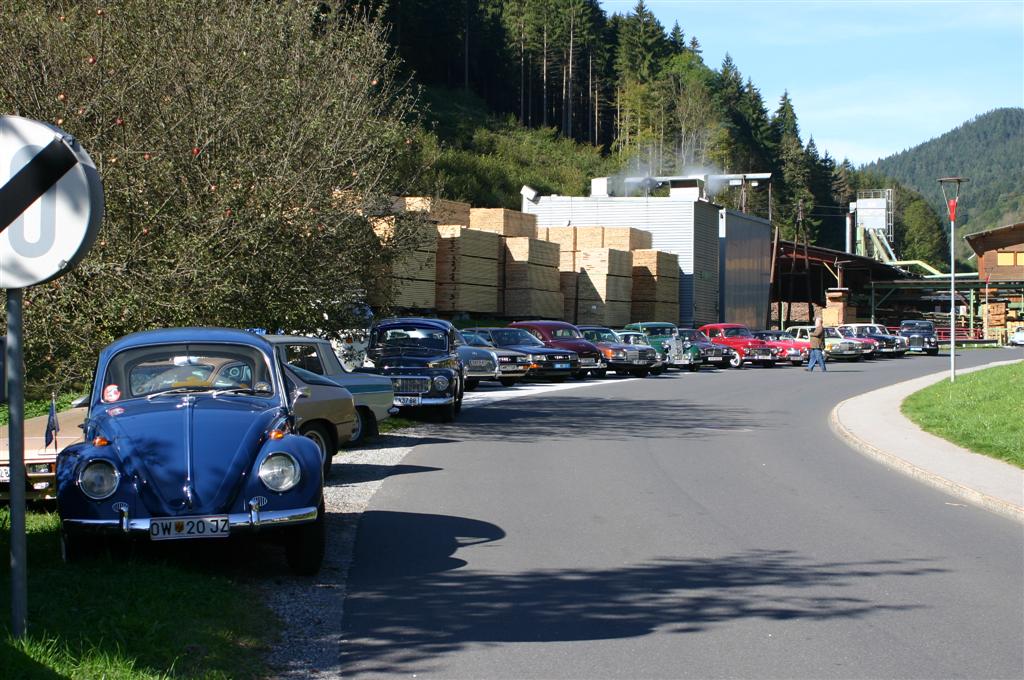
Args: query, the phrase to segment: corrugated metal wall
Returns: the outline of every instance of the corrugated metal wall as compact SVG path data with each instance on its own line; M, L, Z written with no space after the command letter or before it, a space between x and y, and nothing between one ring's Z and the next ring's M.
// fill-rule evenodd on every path
M769 282L771 261L771 226L767 220L731 210L722 210L719 215L720 271L720 287L719 292L720 322L743 323L754 330L765 326L770 300Z
M537 215L539 226L629 226L652 232L652 248L678 254L680 267L680 325L686 327L718 321L719 252L718 235L718 207L709 203L658 197L584 197L542 196L535 202L523 199L521 211Z

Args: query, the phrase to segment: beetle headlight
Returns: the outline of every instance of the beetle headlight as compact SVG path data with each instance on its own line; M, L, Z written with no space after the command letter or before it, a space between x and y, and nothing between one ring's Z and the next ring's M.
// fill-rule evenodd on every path
M298 484L301 478L301 473L298 463L290 454L283 452L276 452L269 455L262 463L259 470L259 477L267 488L276 492L284 492L290 490Z
M450 382L447 377L442 375L438 375L433 378L432 383L434 390L443 392L449 388Z
M113 464L105 460L94 460L85 465L79 474L78 485L85 495L94 500L102 500L112 495L117 488L119 482L120 474Z

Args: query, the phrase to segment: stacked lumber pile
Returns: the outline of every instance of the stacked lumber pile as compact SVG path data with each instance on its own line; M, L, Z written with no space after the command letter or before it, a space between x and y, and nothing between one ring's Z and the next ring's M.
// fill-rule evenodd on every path
M537 219L536 215L500 208L473 208L469 211L468 226L472 229L491 232L507 237L516 237L537 238Z
M632 293L632 253L628 251L606 248L586 248L576 251L576 271L567 276L563 276L562 285L574 287L575 298L571 304L565 305L563 312L566 318L581 324L596 324L618 327L629 322Z
M652 236L650 232L630 227L603 227L603 238L601 247L628 251L652 249Z
M985 308L985 313L987 317L987 323L989 327L1002 327L1007 325L1007 303L1003 302L990 302Z
M412 225L410 238L417 244L416 248L401 255L392 263L391 270L381 287L392 292L390 302L394 307L413 309L431 309L435 307L436 297L435 289L437 245L436 226L432 223ZM385 243L396 239L396 218L392 216L373 218L371 221L375 234ZM382 302L378 297L377 303Z
M679 316L679 267L677 255L652 249L633 250L632 275L633 288L630 316L631 322L662 321L677 323Z
M562 314L563 302L559 281L559 248L557 244L528 237L505 237L504 242L504 315L509 317L558 319Z
M394 199L393 208L395 212L421 212L427 214L427 218L441 225L456 225L467 226L470 222L470 205L466 203L430 197L421 197L399 197Z
M502 237L497 234L471 229L457 225L442 225L437 227L436 276L436 309L441 312L476 312L493 314L499 312L499 298L501 294L499 275L503 253Z

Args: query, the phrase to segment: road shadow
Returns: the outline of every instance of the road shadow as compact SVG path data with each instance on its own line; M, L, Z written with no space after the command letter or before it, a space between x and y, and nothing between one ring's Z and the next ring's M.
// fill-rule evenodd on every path
M336 460L332 466L332 475L325 482L325 486L340 486L380 480L399 475L438 471L443 468L412 465L385 465L365 463L349 463Z
M612 568L535 569L516 573L491 573L475 570L455 553L470 544L501 541L505 532L493 524L465 518L411 513L373 511L363 514L345 609L341 671L346 676L442 672L435 662L438 656L472 646L506 642L548 642L632 638L659 631L687 635L735 620L822 620L863 618L884 612L914 609L925 605L886 603L863 597L862 581L884 577L917 577L944 572L923 559L900 559L853 562L820 562L786 550L752 550L714 557L666 558Z
M715 431L725 432L775 426L777 414L767 407L754 413L749 408L706 405L695 399L631 399L628 410L623 410L623 400L612 397L585 396L577 390L563 393L553 392L523 399L507 400L466 409L455 423L444 426L435 433L453 440L511 441L522 443L568 439L577 440L582 433L589 438L622 441L646 438L704 438Z

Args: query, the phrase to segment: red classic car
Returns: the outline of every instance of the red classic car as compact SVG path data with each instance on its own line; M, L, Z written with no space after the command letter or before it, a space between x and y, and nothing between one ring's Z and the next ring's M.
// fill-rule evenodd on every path
M788 361L795 366L799 366L809 358L810 342L799 340L785 331L769 330L752 332L754 336L765 341L769 346L778 349L778 362Z
M710 338L712 343L729 347L734 350L735 354L730 360L730 366L739 367L745 362L756 363L765 367L773 367L779 355L779 350L771 347L764 341L756 338L746 326L740 324L724 323L704 325L698 329Z
M577 353L579 357L579 369L574 377L584 378L589 374L602 379L607 373L608 368L601 351L597 346L585 339L581 331L574 325L566 322L558 321L539 320L537 321L517 321L508 325L512 328L520 328L526 330L544 343L547 347L569 350Z

